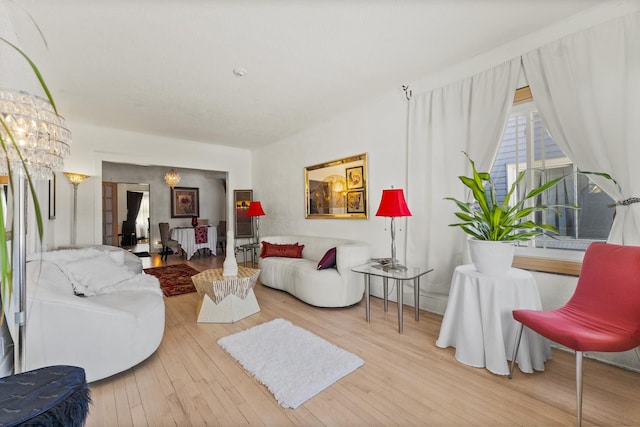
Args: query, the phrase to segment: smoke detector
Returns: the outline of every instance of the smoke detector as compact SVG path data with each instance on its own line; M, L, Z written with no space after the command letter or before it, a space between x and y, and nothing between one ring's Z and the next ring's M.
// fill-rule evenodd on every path
M233 69L233 72L235 76L240 77L244 76L247 72L248 71L244 68L242 67L238 67Z

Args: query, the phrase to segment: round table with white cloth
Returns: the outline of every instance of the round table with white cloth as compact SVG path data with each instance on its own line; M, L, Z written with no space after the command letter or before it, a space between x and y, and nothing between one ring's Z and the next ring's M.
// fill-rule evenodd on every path
M511 357L519 323L513 319L512 313L513 309L527 309L542 310L541 301L535 280L529 271L512 268L502 276L490 276L477 272L473 265L463 265L457 267L454 272L447 306L436 345L442 348L451 346L456 348L455 357L459 362L476 367L485 367L494 374L509 375L508 361ZM525 327L516 361L521 371L532 374L533 370L544 371L544 361L551 359L551 353L549 341Z

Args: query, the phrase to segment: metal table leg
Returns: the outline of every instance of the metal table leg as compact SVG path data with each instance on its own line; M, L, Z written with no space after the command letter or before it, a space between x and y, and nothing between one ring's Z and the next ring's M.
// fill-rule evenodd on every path
M384 312L388 312L388 279L389 278L385 277L383 279L383 294L384 308Z
M415 320L418 321L419 319L419 296L420 282L420 278L418 277L414 279L414 295L415 315Z
M399 333L402 334L403 332L403 281L396 279L397 292L398 310L398 319Z
M370 275L368 274L364 274L365 296L366 317L366 321L369 322L370 320Z

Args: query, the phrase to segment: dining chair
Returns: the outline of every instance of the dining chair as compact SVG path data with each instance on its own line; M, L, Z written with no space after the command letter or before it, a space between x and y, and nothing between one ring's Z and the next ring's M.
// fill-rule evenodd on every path
M513 318L520 323L512 358L509 377L511 379L524 326L553 341L575 351L576 359L576 402L577 426L582 423L583 352L619 352L635 349L639 358L638 347L640 343L640 247L600 243L592 243L586 250L575 292L566 304L558 309L546 311L526 310L513 310Z
M221 248L223 253L225 253L225 251L227 240L226 236L227 232L227 225L226 227L227 222L221 220L218 225L217 228L217 245L220 245Z
M159 223L162 249L161 256L161 260L166 260L171 249L171 248L175 248L180 249L180 243L177 241L170 238L170 230L169 223L165 222Z

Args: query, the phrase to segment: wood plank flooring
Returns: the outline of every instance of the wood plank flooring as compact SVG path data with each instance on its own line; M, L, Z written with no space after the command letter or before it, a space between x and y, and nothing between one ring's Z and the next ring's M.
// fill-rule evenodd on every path
M541 425L546 426L575 425L575 371L573 354L555 350L543 373L526 374L516 370L513 380L461 364L454 359L454 349L439 349L435 345L442 317L422 310L419 322L413 321L413 307L405 306L404 335L398 334L396 304L390 303L389 312L384 314L382 300L373 297L370 324L364 319L364 302L350 308L322 309L308 305L283 292L258 285L254 289L262 311L232 324L203 324L195 322L198 293L166 298L166 328L163 340L156 353L136 367L115 376L90 384L93 400L86 426L199 426L210 425L233 426L249 425L286 426L493 425ZM267 389L256 381L216 344L219 338L279 317L286 319L365 359L364 365L294 410L281 408ZM584 360L583 425L616 426L640 426L640 374L590 360ZM200 271L222 265L223 257L197 257L186 263ZM175 255L163 262L156 253L150 258L143 258L144 267L164 265L186 261Z

